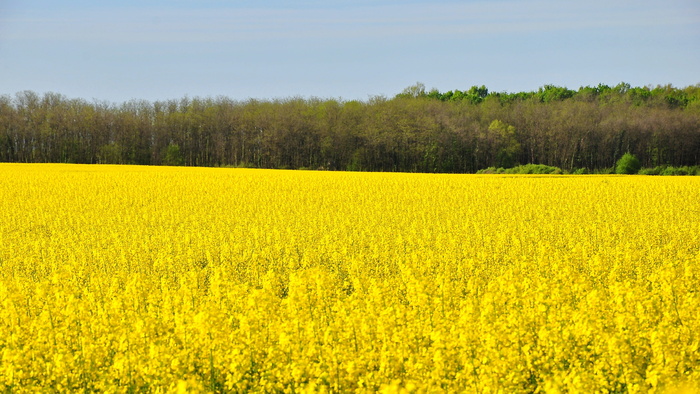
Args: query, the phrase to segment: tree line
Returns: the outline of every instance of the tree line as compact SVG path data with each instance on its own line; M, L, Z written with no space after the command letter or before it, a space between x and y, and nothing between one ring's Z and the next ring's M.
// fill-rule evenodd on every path
M559 167L567 171L586 169L593 171L609 168L626 152L633 153L644 167L668 166L692 166L700 164L700 84L679 89L672 86L632 87L628 84L588 86L575 90L549 85L532 92L508 93L489 92L484 86L446 92L428 91L419 82L393 97L375 96L365 101L293 97L284 99L238 101L227 98L186 98L153 102L135 100L119 104L68 98L58 93L37 94L30 91L0 97L0 162L92 163L206 166L240 166L268 168L465 173L472 173L491 167L509 167L530 163Z

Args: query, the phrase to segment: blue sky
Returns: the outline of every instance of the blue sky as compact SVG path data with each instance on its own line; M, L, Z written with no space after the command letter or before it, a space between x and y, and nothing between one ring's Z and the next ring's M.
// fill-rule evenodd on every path
M187 0L93 1L0 0L0 94L13 94L20 91L53 92L89 100L120 102L132 99L158 100L188 97L217 97L270 99L297 96L364 100L376 95L392 96L418 81L442 91L485 85L492 91L531 91L549 83L576 89L581 86L627 82L635 86L670 84L682 87L700 83L700 3L696 0L568 0L415 1L368 0L248 1Z

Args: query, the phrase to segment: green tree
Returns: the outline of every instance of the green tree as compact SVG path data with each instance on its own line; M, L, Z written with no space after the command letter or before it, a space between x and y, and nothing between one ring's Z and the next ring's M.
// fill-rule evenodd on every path
M184 160L181 153L179 145L174 143L170 143L166 148L163 156L163 160L162 164L169 166L179 166L184 165Z
M423 97L427 96L424 83L418 82L416 84L405 88L401 93L396 95L397 98L416 98Z
M462 96L467 99L473 104L478 104L482 102L488 95L488 89L483 85L481 86L473 86Z
M616 165L616 174L634 174L638 173L641 168L640 162L637 157L627 151L617 162Z
M552 101L558 101L573 97L576 92L565 87L561 87L549 84L547 84L540 88L537 94L541 102L548 103Z
M488 128L489 133L491 137L495 142L496 156L496 166L506 168L513 167L516 163L521 147L516 137L516 128L497 119L491 122Z
M455 90L442 93L417 82L395 97L375 96L366 101L352 101L294 98L286 99L237 101L225 98L184 98L152 103L140 99L118 104L70 99L55 93L40 95L29 91L10 96L0 94L0 161L28 162L122 163L209 166L241 165L265 168L324 168L338 170L350 168L366 171L411 171L472 172L491 166L508 167L520 163L539 163L568 170L584 167L593 172L615 168L616 162L625 152L635 152L642 166L690 167L700 165L700 85L679 89L670 85L654 87L633 87L628 84L588 86L575 91L547 84L537 91L514 93L489 93L485 86L473 86L465 91Z
M103 164L123 164L123 149L120 143L112 142L101 146L97 155L98 163Z

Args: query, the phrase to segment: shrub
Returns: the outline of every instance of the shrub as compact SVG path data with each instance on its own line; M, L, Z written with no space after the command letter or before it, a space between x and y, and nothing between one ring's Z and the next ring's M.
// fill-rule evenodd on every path
M504 173L511 174L561 174L562 170L557 167L540 164L525 164L527 165L522 165L505 170Z
M627 152L618 160L616 164L615 171L618 174L635 174L639 172L641 168L641 165L638 159L631 153Z
M662 171L660 175L689 175L690 173L690 168L686 166L680 167L674 167L671 166L667 167Z
M610 167L606 168L597 169L592 173L596 174L603 175L615 174L615 167Z
M488 168L479 170L475 173L478 174L500 174L504 173L505 170L503 168L489 167Z
M528 164L524 166L523 165L520 173L533 174L562 174L563 172L559 167L551 166L540 164Z
M700 166L686 166L676 167L663 165L652 168L644 168L639 171L640 174L645 175L660 175L667 176L690 175L700 175Z
M514 167L505 169L500 167L498 168L494 167L490 167L477 171L477 174L561 174L563 173L561 169L557 167L540 164L527 164L525 165L521 165Z
M644 175L660 175L660 174L665 167L659 166L652 168L644 168L639 171L639 174Z

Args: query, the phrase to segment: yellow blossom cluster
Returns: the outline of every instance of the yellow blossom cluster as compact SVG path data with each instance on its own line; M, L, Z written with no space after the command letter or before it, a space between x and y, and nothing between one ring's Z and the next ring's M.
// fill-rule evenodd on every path
M83 165L1 164L0 169L0 392L478 392L662 392L676 388L697 389L700 382L700 177L442 175Z

